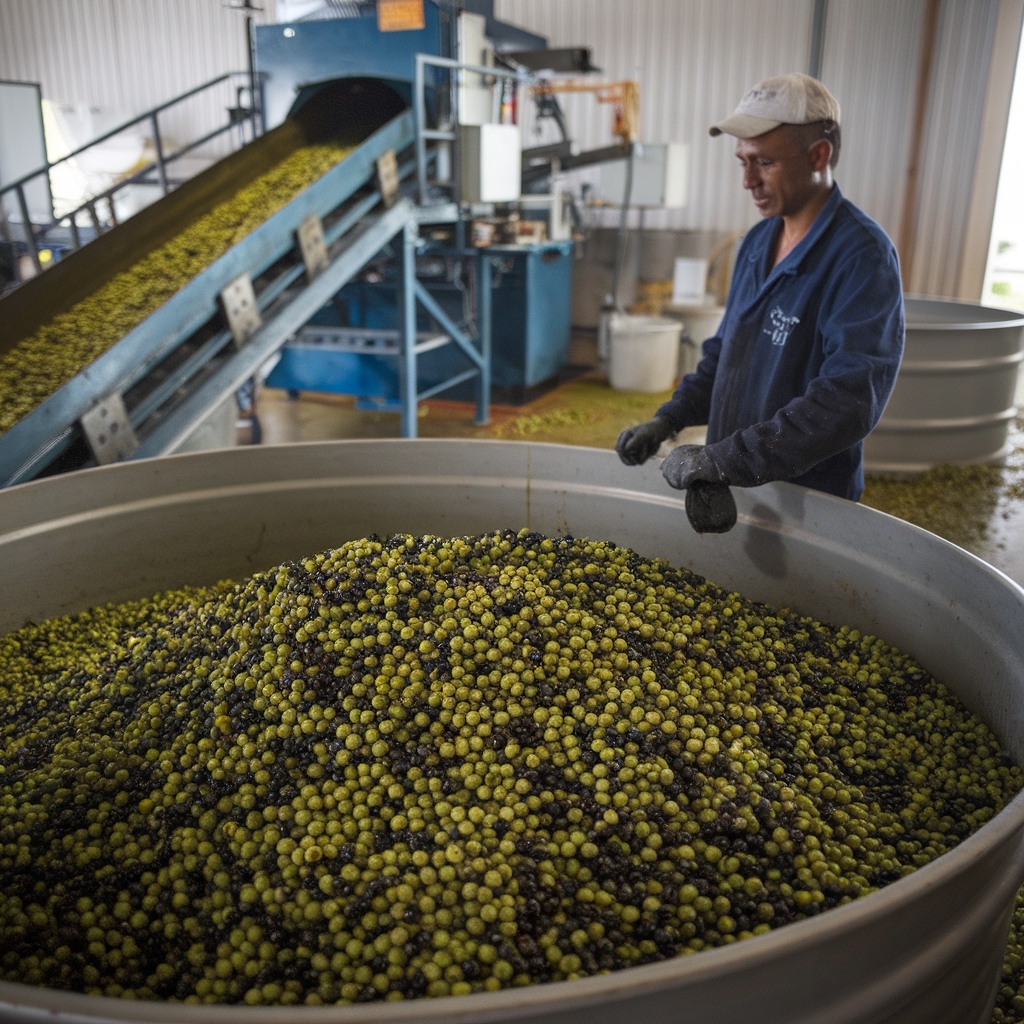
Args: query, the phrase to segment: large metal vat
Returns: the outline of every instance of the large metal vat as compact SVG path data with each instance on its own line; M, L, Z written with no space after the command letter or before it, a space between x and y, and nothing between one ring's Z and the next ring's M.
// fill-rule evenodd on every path
M103 601L116 601L170 586L241 575L372 532L467 534L506 526L604 538L671 559L750 596L883 636L916 656L988 722L1020 763L1024 763L1024 590L975 557L919 529L861 506L783 483L736 492L740 524L728 535L698 537L686 523L682 494L668 490L655 464L628 470L611 452L524 443L396 440L324 443L203 453L120 465L32 483L0 492L0 631ZM128 1021L227 1024L520 1021L572 1024L619 1024L638 1020L730 1024L984 1024L990 1017L1015 892L1024 877L1024 795L952 852L875 895L753 940L693 956L577 981L451 999L341 1007L250 1008L127 1002L0 983L0 1020L68 1022Z
M870 472L916 473L937 464L961 464L993 462L1005 457L1009 424L1015 414L1014 395L1024 342L1024 313L947 300L906 298L906 348L897 381L886 410L864 446L865 468Z

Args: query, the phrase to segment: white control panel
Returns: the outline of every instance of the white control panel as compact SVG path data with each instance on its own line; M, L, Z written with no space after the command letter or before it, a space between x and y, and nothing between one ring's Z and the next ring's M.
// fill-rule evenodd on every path
M689 144L680 142L662 144L637 144L633 159L633 176L629 206L680 208L687 206L689 170ZM602 201L611 205L622 206L626 179L626 160L620 160L601 165L599 196Z

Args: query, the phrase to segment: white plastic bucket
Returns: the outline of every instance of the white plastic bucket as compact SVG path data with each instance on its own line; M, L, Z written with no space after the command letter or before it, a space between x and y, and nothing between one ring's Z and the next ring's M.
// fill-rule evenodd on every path
M695 371L702 354L701 350L703 342L717 332L724 314L724 307L704 303L682 304L673 303L664 309L665 315L682 322L683 330L680 342L680 356L679 375L684 376Z
M655 393L670 389L677 378L679 363L679 341L682 325L677 321L662 317L619 314L612 317L609 326L610 350L609 373L611 386L616 390Z

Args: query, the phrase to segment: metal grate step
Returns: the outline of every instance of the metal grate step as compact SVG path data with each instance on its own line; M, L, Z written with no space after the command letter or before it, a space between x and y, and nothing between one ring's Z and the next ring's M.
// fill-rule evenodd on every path
M284 347L294 349L311 349L321 351L325 350L383 356L398 356L401 352L400 332L396 329L379 329L348 327L307 326L297 333L296 338ZM416 336L415 353L420 354L448 345L453 340L449 335L441 333L418 332Z

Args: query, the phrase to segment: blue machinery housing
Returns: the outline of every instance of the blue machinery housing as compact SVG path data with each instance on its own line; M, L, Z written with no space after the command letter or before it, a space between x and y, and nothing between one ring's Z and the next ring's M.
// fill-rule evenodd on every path
M492 308L498 308L496 382L507 388L527 388L557 371L564 361L568 338L570 244L466 250L460 208L440 189L416 203L413 179L424 180L435 150L416 138L448 93L454 106L456 90L428 83L421 97L413 96L417 63L444 67L449 75L458 65L448 57L454 35L446 10L428 0L423 31L379 34L374 16L261 27L256 32L256 65L262 82L268 129L310 106L330 110L335 94L367 91L368 101L387 93L401 112L371 134L350 155L188 283L143 322L0 437L0 487L59 470L63 462L89 464L79 421L92 407L116 394L122 396L140 444L132 459L172 452L201 422L276 353L282 354L270 382L296 390L327 390L355 394L381 407L401 409L403 436L416 436L418 401L444 391L476 399L476 422L488 420L492 373ZM224 321L219 296L225 287L244 273L252 280L263 325L237 347ZM440 282L417 280L417 255L471 263L474 272L471 304ZM329 260L321 272L310 275L296 253L296 231L311 214L322 219ZM377 187L377 160L390 150L397 154L402 189L389 207ZM381 286L353 278L382 252L391 257ZM421 237L421 225L456 227L456 245L443 246ZM79 258L131 226L130 221L73 255ZM23 286L42 285L58 267ZM348 324L341 323L336 311L348 307Z
M463 295L443 283L417 283L415 294L420 314L408 312L408 300L395 299L402 276L397 266L387 284L369 285L362 281L346 286L299 337L285 345L266 383L293 393L308 390L357 395L360 407L402 410L404 436L415 436L415 402L443 391L456 398L469 398L468 380L478 371L477 393L485 376L513 401L558 371L565 362L570 331L571 242L489 248L486 255L459 247L430 245L417 241L421 254L473 263L476 306L480 353L490 350L489 366L480 366L467 344L466 323L456 326L464 309ZM428 127L447 98L449 112L457 105L456 91L449 88L459 63L444 54L449 33L440 10L428 2L424 30L382 35L372 17L259 28L257 42L270 124L293 102L299 104L316 94L319 82L332 89L339 62L367 77L373 74L409 98L416 114L416 193L424 217L437 199L427 182L434 142L457 145L456 132ZM403 374L413 380L414 368L402 361L397 334L399 327L411 329L414 319L421 340L417 343L418 369L414 377L425 385L416 398L403 383ZM430 321L440 325L456 345L442 350ZM493 75L517 76L499 69L478 68ZM522 32L496 22L496 31ZM451 75L446 83L431 72ZM530 43L545 44L539 37L527 37ZM389 36L404 37L392 46Z
M565 363L570 330L568 297L571 284L572 242L562 241L538 245L488 248L485 259L477 249L468 258L477 261L476 279L482 281L484 263L489 264L491 289L491 380L496 398L516 402L534 387L557 373ZM398 370L396 275L378 283L356 280L341 289L332 304L319 311L310 324L280 350L280 359L267 379L267 385L295 391L324 391L358 396L360 408L395 409L400 399L400 376ZM430 342L419 357L419 380L430 387L471 365L459 351L449 348L436 351L427 311L420 309L417 320L420 345ZM460 317L465 298L458 289L428 279L422 286L452 319ZM465 383L446 393L458 399L473 397ZM426 248L426 262L439 250ZM341 305L346 327L336 308Z

